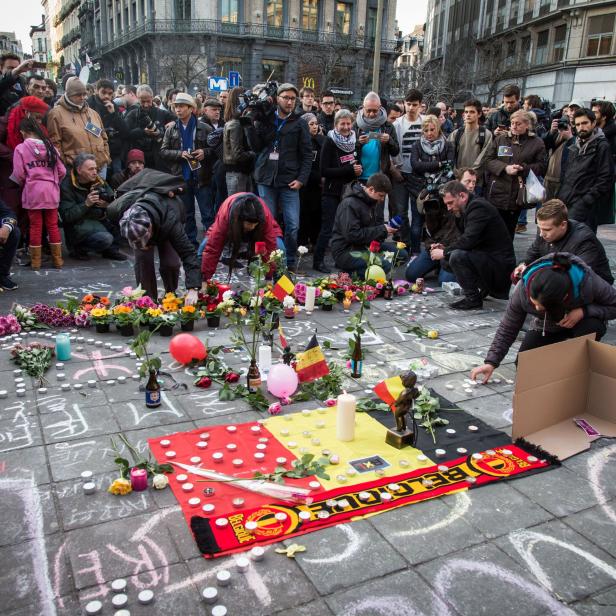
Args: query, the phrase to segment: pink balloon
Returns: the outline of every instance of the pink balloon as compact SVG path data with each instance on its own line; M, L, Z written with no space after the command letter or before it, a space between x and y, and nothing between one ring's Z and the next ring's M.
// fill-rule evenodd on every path
M268 374L267 381L267 390L273 395L279 398L289 398L297 389L299 381L297 374L291 367L285 364L274 364L271 368Z

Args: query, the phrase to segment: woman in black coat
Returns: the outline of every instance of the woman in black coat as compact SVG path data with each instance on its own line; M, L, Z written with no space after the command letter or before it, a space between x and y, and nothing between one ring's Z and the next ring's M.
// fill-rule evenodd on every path
M330 239L338 205L341 200L344 187L360 177L362 170L357 150L356 134L353 130L353 116L350 111L342 109L336 113L334 121L334 129L329 131L323 145L320 160L320 174L323 178L321 227L314 253L314 269L323 273L330 273L330 269L324 263L325 255Z

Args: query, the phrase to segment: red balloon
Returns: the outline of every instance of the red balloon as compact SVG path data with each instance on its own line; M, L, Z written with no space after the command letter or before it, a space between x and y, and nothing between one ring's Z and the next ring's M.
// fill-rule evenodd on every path
M169 349L170 353L175 360L182 364L187 364L194 360L201 361L207 357L207 349L201 340L192 334L182 333L175 336L170 340Z

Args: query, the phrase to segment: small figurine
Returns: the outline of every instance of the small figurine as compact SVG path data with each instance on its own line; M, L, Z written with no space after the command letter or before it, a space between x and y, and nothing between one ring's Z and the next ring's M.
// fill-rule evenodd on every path
M396 430L388 430L385 442L399 449L413 444L415 440L415 434L413 430L408 428L406 421L406 414L413 415L413 410L414 400L418 397L420 392L416 386L417 376L413 371L408 371L400 377L405 388L398 397L392 406L392 410L396 421Z
M292 353L291 350L290 346L286 346L283 350L282 359L283 359L283 363L290 366L292 362L295 358L295 354Z

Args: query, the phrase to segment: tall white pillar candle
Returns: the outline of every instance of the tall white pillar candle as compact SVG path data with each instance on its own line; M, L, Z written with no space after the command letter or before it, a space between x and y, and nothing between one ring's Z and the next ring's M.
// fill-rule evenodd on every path
M266 372L270 370L272 364L272 360L271 347L268 345L261 345L258 349L258 365L261 371Z
M340 441L354 441L355 427L356 397L345 392L337 397L337 439Z
M316 288L311 286L306 286L305 307L305 311L310 312L314 311L316 294Z

